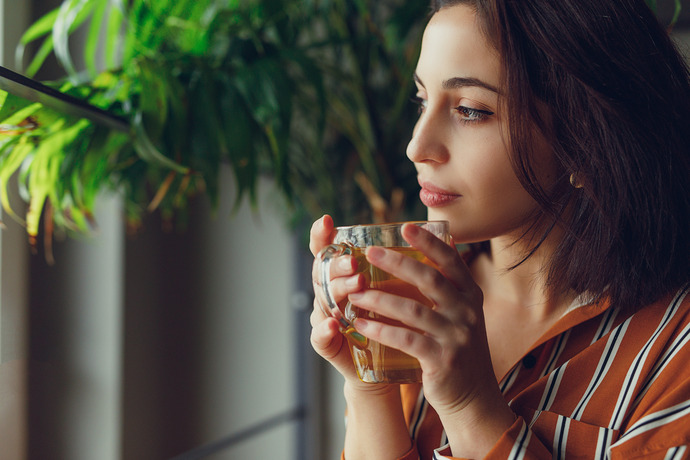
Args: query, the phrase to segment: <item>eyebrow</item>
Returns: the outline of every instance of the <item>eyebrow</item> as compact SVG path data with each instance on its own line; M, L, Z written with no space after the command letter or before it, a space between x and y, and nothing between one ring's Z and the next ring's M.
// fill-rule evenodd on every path
M478 87L486 89L495 93L500 94L499 90L494 86L487 83L479 79L470 77L452 77L454 78L447 79L442 82L442 87L444 90L448 90L466 87ZM415 71L413 76L414 80L423 86L425 86Z

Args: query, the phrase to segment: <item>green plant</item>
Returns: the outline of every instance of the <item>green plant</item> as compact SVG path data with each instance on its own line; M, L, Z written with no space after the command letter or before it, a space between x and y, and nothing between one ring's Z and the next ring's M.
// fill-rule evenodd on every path
M0 198L7 213L25 225L33 244L43 221L49 237L53 230L89 232L96 198L104 189L123 194L128 222L135 227L145 213L158 209L168 218L183 214L189 197L202 190L214 204L219 195L218 170L225 163L235 172L238 203L246 196L255 203L258 176L268 174L292 206L292 215L314 217L327 210L340 218L375 219L403 210L401 198L393 198L394 206L379 204L401 194L394 184L409 183L410 169L404 169L404 138L411 130L414 114L406 105L411 89L411 76L427 2L366 1L190 0L64 0L61 6L32 25L22 37L19 52L30 43L39 46L25 73L32 76L52 52L67 73L65 80L48 84L130 121L131 132L121 132L57 112L38 103L31 103L11 94L3 94L0 123ZM9 178L17 176L20 192L29 205L25 219L14 212L8 196ZM85 57L80 66L69 53L69 38L78 28L86 29Z

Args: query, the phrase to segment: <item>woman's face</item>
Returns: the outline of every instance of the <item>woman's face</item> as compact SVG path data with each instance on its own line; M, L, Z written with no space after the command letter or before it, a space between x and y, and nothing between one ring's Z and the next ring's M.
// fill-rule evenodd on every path
M424 33L421 52L415 75L420 115L407 150L408 157L415 163L421 188L420 198L427 207L429 219L450 220L451 232L457 242L477 242L503 235L521 236L525 225L538 209L537 204L521 185L511 166L506 115L501 112L499 101L503 90L500 86L500 63L498 53L485 39L476 23L473 9L463 5L443 8L433 16ZM551 157L542 146L535 165L542 187L552 183L555 169Z

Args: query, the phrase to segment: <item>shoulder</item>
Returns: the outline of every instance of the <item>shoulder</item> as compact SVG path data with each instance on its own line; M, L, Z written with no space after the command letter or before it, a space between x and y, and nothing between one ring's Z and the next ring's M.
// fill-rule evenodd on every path
M626 313L625 309L618 309L617 326L612 330L620 344L622 349L618 353L618 357L628 356L630 366L646 368L649 373L658 373L660 367L672 364L674 368L682 362L671 358L681 354L690 356L690 284L668 294L654 302L639 309L633 313ZM690 375L690 367L682 366L684 374Z
M646 330L650 333L655 335L672 336L679 333L689 325L690 321L690 283L681 288L662 297L658 300L648 305L641 308L631 316L631 322L638 325L637 329L641 331Z
M640 455L649 455L655 446L665 449L689 444L690 438L690 368L687 364L690 360L690 290L687 286L672 295L667 296L637 312L630 324L633 332L646 329L636 353L636 358L628 370L624 383L635 389L628 400L627 415L621 422L621 437L618 448L629 458Z

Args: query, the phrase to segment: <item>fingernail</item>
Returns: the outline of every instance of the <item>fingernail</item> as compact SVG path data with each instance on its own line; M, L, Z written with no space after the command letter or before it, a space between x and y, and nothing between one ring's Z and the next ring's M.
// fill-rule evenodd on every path
M375 246L372 246L367 248L366 253L368 259L373 261L375 260L379 260L383 258L385 254L385 250L383 248Z
M417 225L413 224L409 224L405 226L405 231L407 232L408 236L415 236L419 234L420 230L420 229Z
M352 258L342 257L338 262L339 268L343 270L349 270L351 271L353 266L353 262Z
M356 330L363 332L368 328L369 324L370 323L366 320L361 318L356 318L353 324Z
M359 276L357 275L351 277L346 280L346 286L350 288L355 287L357 287L359 284Z

